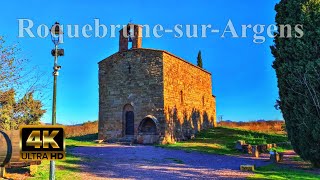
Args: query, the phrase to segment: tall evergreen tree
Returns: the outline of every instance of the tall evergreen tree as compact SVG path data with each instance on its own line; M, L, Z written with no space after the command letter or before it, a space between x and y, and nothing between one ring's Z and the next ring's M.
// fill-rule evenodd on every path
M310 161L316 167L320 167L320 0L282 0L276 5L275 9L277 13L276 17L276 21L279 31L281 30L280 25L290 25L293 27L291 31L283 34L287 36L292 33L293 38L281 38L279 32L277 33L274 41L275 45L270 48L275 58L273 65L278 79L278 85L280 98L279 105L284 117L289 140L293 147L294 151L300 155L302 159ZM300 39L301 33L298 33L294 27L298 24L303 25L303 35Z
M197 65L198 67L203 68L202 58L201 53L201 51L199 50L197 58Z

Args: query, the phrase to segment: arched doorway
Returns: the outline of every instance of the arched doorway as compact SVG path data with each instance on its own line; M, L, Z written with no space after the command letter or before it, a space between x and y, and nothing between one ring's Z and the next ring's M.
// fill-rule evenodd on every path
M148 115L141 121L139 125L138 130L137 142L141 144L151 144L158 143L159 141L159 124L156 118L150 115Z
M139 133L146 135L156 135L157 133L157 128L155 122L149 117L145 117L147 118L144 118L141 122L139 126Z
M123 109L123 134L126 135L134 135L134 110L132 105L130 104L126 104Z

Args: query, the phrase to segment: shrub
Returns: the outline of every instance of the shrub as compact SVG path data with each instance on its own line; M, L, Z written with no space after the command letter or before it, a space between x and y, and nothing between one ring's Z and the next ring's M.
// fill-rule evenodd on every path
M66 126L65 128L66 136L67 138L72 137L81 136L90 134L94 134L98 132L98 121L93 121L95 122L87 122L81 125Z

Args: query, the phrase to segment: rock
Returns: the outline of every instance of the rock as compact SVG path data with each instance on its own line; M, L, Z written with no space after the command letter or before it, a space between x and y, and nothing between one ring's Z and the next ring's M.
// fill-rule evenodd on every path
M272 145L273 148L276 148L277 146L276 142L275 144L274 142Z
M102 140L96 140L93 142L100 144L104 141Z
M279 162L282 162L284 157L284 153L278 153L279 155Z
M272 148L273 146L273 144L267 144L267 150Z
M258 145L259 152L263 153L268 152L268 145L266 144L262 144L264 145Z
M247 145L242 145L242 149L244 153L252 154L252 146L249 144L245 144Z
M274 163L277 163L283 161L283 159L284 153L278 153L274 151L271 151L270 154L270 161Z
M254 171L255 168L254 165L241 165L240 168L241 171Z

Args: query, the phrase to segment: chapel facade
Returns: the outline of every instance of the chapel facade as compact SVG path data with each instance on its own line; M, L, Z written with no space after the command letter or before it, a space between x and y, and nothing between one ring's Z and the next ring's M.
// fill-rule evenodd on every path
M216 104L215 97L212 93L212 86L211 73L179 57L164 50L142 48L142 25L130 24L120 30L119 47L119 51L103 60L99 62L99 139L109 141L116 141L123 138L130 139L136 143L147 144L160 144L173 142L192 138L198 131L216 126ZM128 43L132 43L132 48L128 48Z

